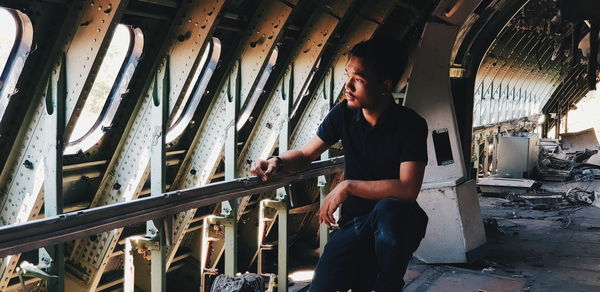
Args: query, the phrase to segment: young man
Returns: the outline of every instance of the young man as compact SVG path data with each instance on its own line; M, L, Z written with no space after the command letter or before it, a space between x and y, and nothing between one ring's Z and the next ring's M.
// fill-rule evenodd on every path
M317 134L301 149L287 151L272 159L254 161L251 172L265 180L278 171L294 172L305 168L323 152L341 139L345 155L345 180L340 183L328 194L319 211L319 221L328 225L335 224L333 213L343 203L338 230L333 233L324 250L316 268L311 290L315 292L351 291L401 291L404 285L403 278L408 262L424 236L428 217L415 201L420 190L427 158L426 140L428 131L425 120L413 111L395 103L390 92L405 69L406 59L403 49L383 40L370 40L357 44L350 52L346 67L347 79L345 86L344 100L332 109L317 130Z

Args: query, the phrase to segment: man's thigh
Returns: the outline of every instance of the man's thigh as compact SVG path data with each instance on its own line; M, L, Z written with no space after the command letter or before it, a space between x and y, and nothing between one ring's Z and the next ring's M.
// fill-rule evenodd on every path
M346 291L351 288L352 282L351 282L360 259L360 245L357 238L353 222L348 222L341 228L333 233L327 243L315 269L315 273L310 290L312 292L321 292Z

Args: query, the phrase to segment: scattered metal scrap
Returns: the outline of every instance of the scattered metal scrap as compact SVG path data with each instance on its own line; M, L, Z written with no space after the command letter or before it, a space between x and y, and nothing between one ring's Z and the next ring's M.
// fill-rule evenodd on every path
M575 133L566 133L561 135L562 141L551 139L542 139L540 142L540 149L538 163L538 179L546 181L567 181L571 180L580 181L587 181L595 179L600 179L600 157L598 153L599 146L593 128Z

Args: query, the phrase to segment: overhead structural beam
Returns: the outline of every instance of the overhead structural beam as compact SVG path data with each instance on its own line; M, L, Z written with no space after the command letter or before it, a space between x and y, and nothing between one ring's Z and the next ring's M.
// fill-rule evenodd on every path
M32 221L26 223L0 227L0 257L20 253L40 247L62 243L87 236L104 232L130 225L196 208L234 199L253 194L271 191L288 184L317 177L321 175L335 173L343 170L344 164L344 157L337 157L328 160L313 162L308 169L298 173L274 176L269 181L265 182L256 177L247 177L225 182L211 184L197 188L168 192L161 195L147 197L127 202L118 203Z

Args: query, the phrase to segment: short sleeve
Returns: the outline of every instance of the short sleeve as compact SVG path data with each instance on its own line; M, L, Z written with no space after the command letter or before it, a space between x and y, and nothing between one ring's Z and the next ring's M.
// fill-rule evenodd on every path
M334 106L326 116L318 128L316 135L329 145L333 145L341 139L341 135L343 124L344 113L343 112L346 103L345 101Z
M414 125L411 129L407 134L403 143L402 147L401 162L410 161L414 161L423 162L427 163L428 159L427 152L427 143L428 127L426 122L423 118L416 114Z

